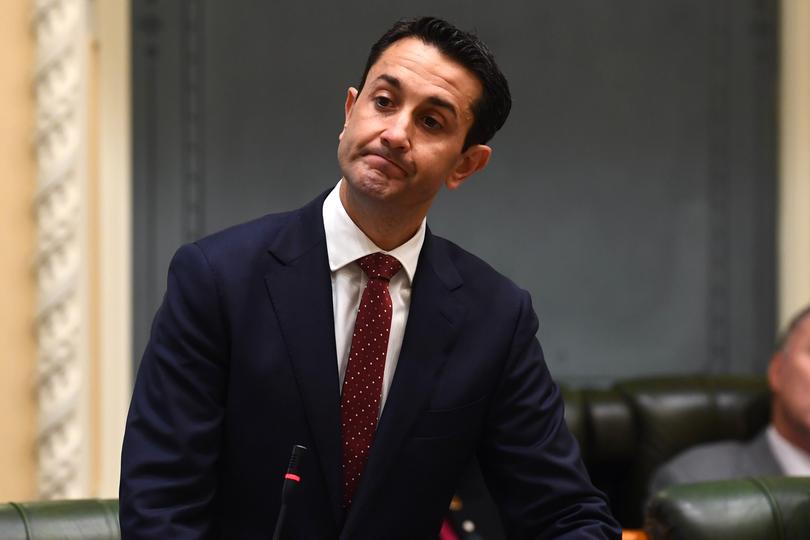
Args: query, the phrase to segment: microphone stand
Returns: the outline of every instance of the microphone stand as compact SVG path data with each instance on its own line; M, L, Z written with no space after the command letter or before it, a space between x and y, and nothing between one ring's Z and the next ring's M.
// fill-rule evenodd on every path
M294 444L289 463L282 487L281 504L272 540L281 540L281 536L286 516L287 507L298 487L301 481L301 477L299 471L300 462L307 449L303 446Z

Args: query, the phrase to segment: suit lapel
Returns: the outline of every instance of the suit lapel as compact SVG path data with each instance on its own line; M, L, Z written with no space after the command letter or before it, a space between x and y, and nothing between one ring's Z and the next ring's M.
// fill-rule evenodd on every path
M456 338L464 313L463 307L453 293L462 285L462 279L428 229L412 287L411 304L402 346L392 384L380 420L371 453L341 538L351 538L355 527L360 526L359 518L368 502L383 492L387 475L407 434L420 413L427 408L439 373Z
M269 250L276 260L265 279L267 287L289 354L295 378L305 406L305 410L326 484L336 522L341 523L340 491L341 453L339 407L339 381L337 369L330 272L323 228L322 211L323 195L292 215L288 225L274 240Z

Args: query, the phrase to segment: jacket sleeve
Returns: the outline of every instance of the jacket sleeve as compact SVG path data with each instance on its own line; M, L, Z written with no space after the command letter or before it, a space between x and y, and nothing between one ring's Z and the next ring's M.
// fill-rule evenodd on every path
M509 351L487 421L479 456L482 472L492 495L499 508L508 538L512 540L535 539L618 539L621 535L620 527L611 514L604 495L592 485L581 461L578 445L566 427L561 395L546 366L540 345L535 336L539 326L528 293L521 291L521 306Z
M123 445L120 490L120 521L123 540L166 538L185 540L211 538L218 477L216 468L221 446L221 437L227 382L229 344L214 272L199 245L191 244L179 248L170 265L165 296L153 322L151 335L139 368L129 412Z

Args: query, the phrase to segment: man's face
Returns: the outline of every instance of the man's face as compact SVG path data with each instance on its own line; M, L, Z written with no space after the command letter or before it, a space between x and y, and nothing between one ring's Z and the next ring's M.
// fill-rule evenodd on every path
M769 371L769 380L774 396L774 422L778 425L781 421L794 436L792 442L810 451L810 316L807 316L790 335L782 351L778 352L772 361ZM781 420L775 417L782 416Z
M353 196L380 203L394 211L425 213L443 183L450 188L458 187L465 178L485 165L489 155L489 147L475 145L462 153L465 137L473 122L472 106L481 93L481 84L471 72L442 54L438 49L415 38L405 38L394 43L384 51L369 71L362 92L350 87L345 107L346 120L338 148L339 164Z

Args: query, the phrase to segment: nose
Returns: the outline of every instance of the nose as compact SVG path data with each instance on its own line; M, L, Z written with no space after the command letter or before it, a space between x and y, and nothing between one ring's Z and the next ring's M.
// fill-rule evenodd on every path
M404 151L410 148L410 135L411 121L409 115L404 112L403 113L389 116L388 121L381 135L381 141L383 145L392 150Z

